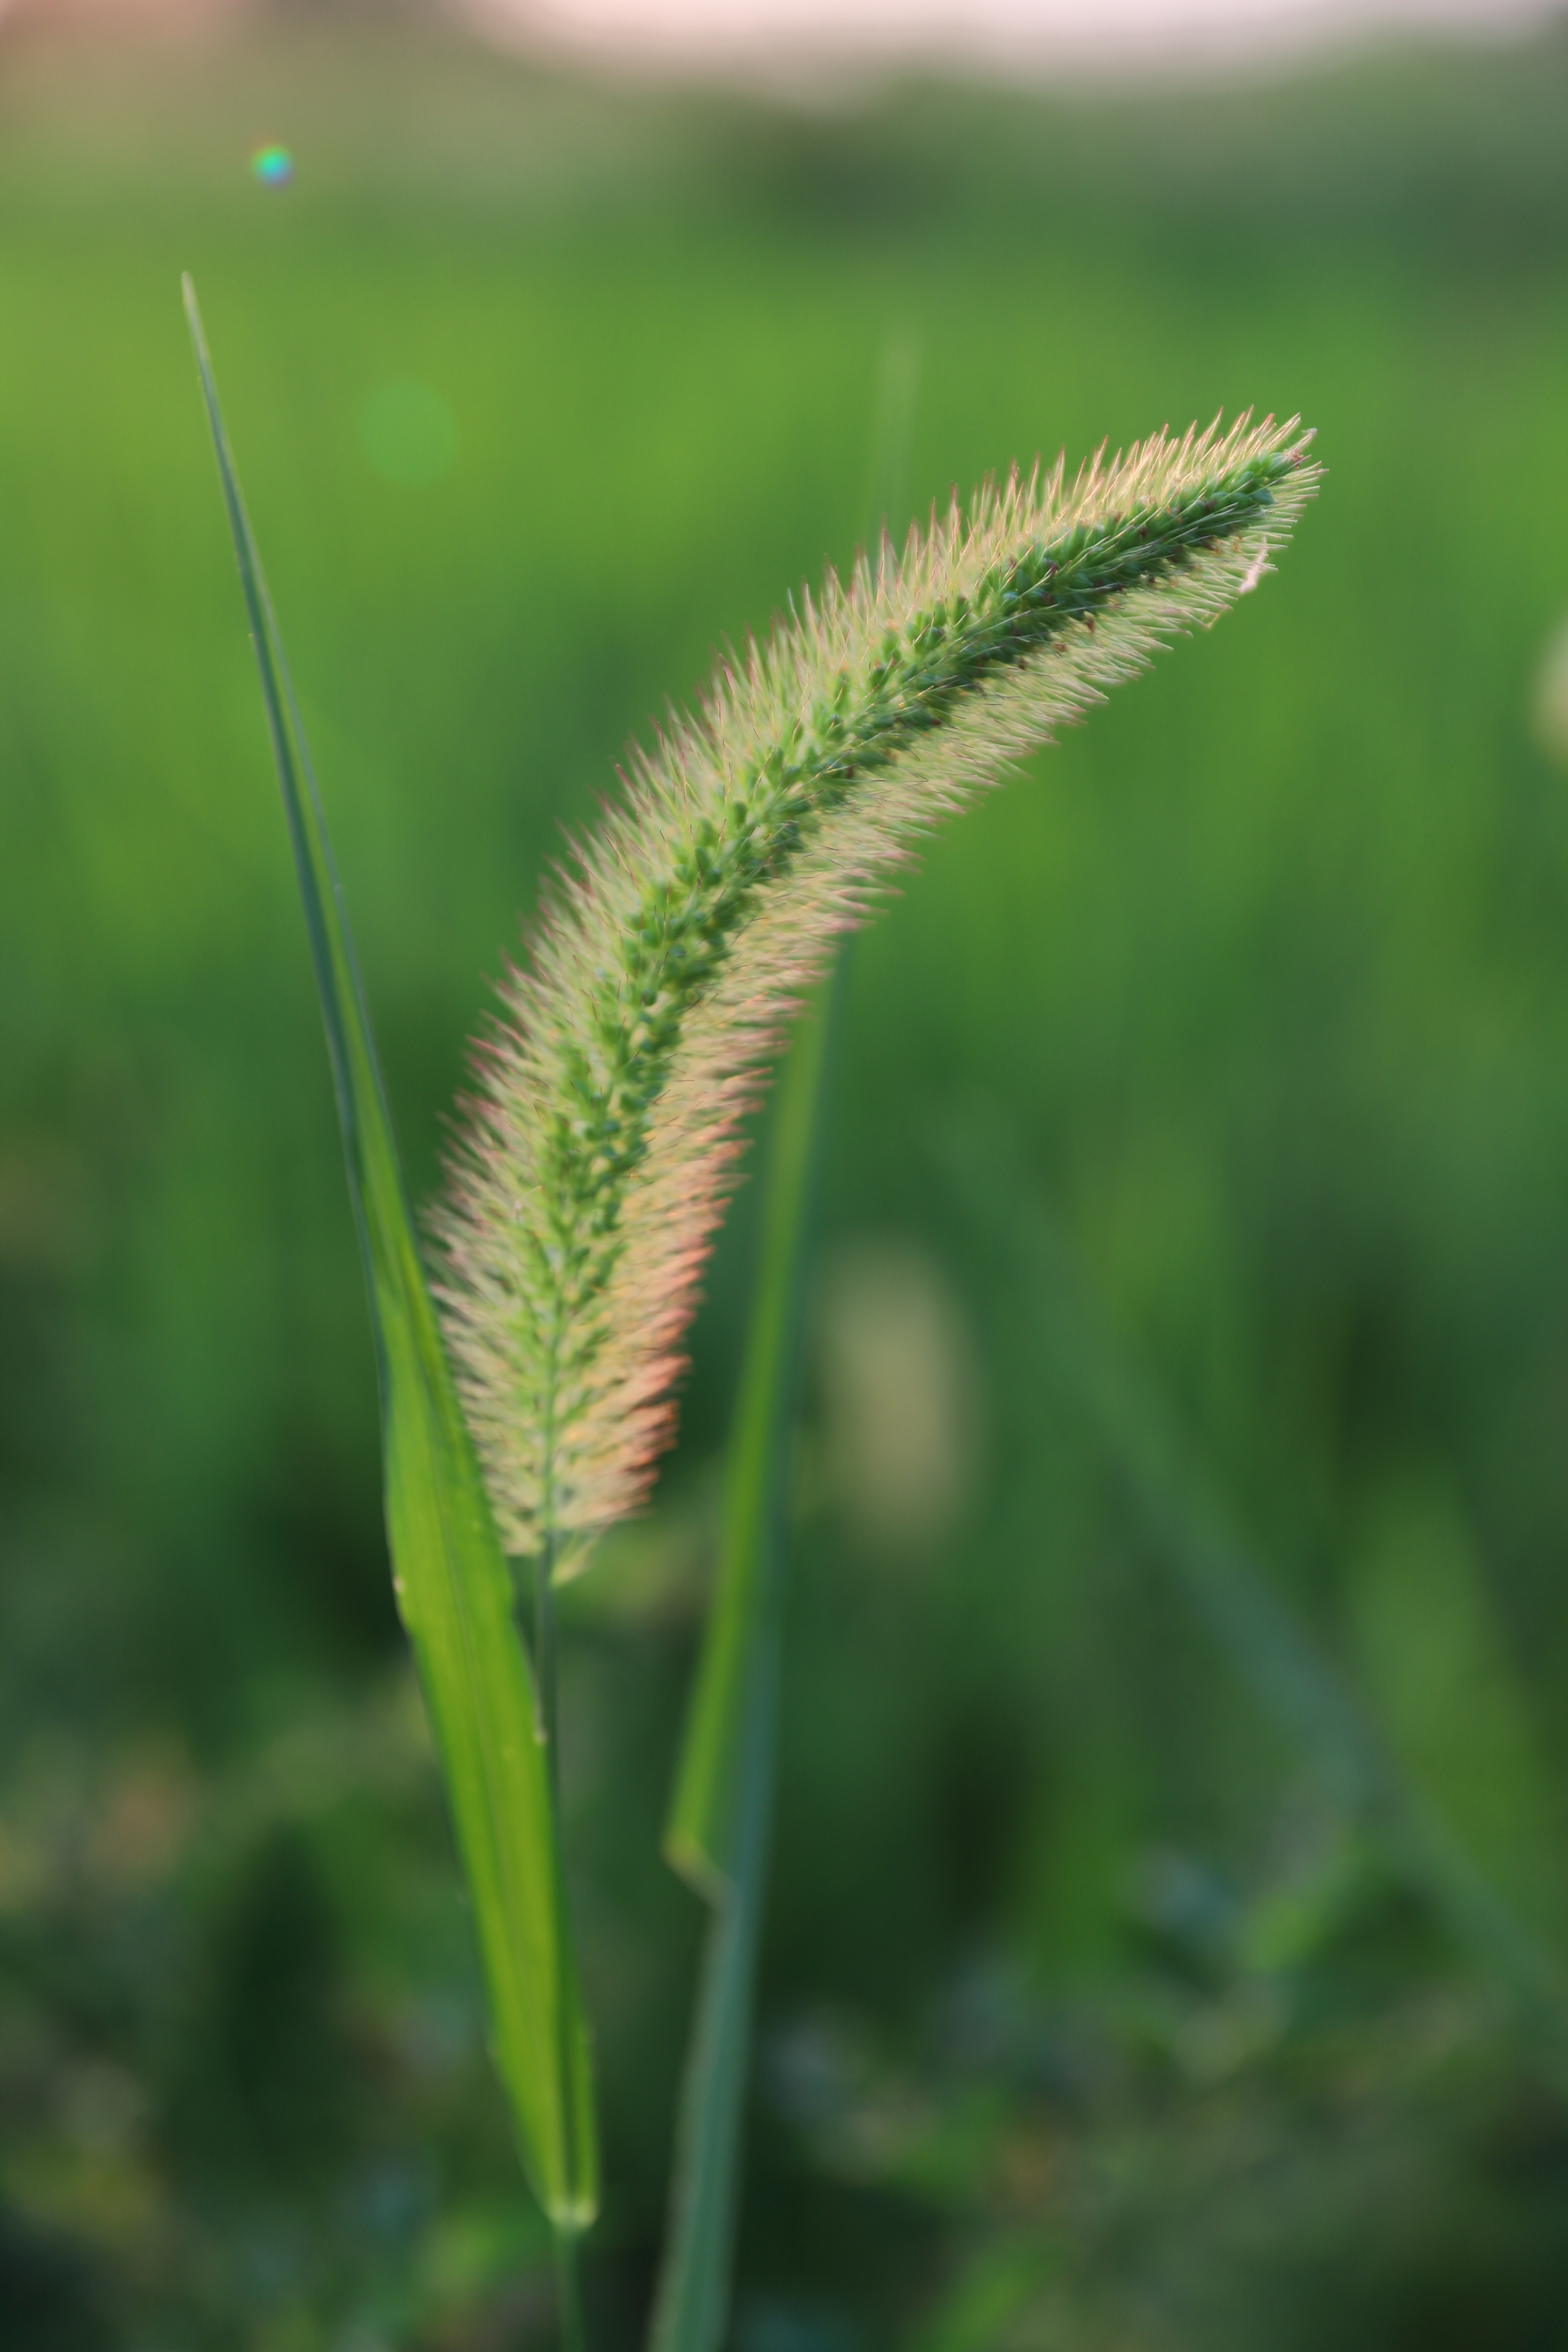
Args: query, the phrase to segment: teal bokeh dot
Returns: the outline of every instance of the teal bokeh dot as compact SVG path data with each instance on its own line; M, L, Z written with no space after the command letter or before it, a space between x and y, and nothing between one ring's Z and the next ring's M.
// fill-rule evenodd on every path
M257 149L252 154L250 167L253 177L262 185L275 187L289 184L294 174L294 162L289 149L279 144L267 144Z

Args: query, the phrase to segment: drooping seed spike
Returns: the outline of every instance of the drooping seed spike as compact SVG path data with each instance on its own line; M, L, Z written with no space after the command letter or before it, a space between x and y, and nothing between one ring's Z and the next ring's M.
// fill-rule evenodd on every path
M904 543L800 593L764 645L724 649L695 717L674 713L627 764L621 796L552 879L526 964L504 974L500 1023L475 1055L476 1087L437 1219L447 1332L505 1545L520 1554L583 1542L642 1501L672 1425L679 1350L713 1230L734 1181L740 1122L800 998L930 826L1086 710L1174 635L1209 623L1269 570L1319 478L1298 425L1241 419L1172 438L1164 430L1108 461L1104 443L1066 488L1065 461L983 484L965 519L955 499Z

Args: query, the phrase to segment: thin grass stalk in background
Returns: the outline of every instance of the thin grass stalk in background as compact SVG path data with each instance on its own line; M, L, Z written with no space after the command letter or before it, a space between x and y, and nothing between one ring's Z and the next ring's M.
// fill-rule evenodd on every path
M426 1282L341 892L287 664L226 434L194 290L184 280L185 303L253 643L314 963L374 1330L382 1405L386 1522L398 1607L415 1653L447 1786L486 1980L493 2057L509 2097L524 2166L570 2264L571 2245L597 2206L597 2172L589 2055L566 1919L558 1822L533 1682L513 1621L513 1590Z
M715 2352L727 2321L755 1978L771 1838L790 1454L797 1407L809 1252L844 966L840 965L814 1021L800 1033L780 1085L765 1180L763 1247L726 1481L720 1573L666 1851L714 1906L680 2109L668 2239L656 2298L651 2340L655 2352Z
M1047 1209L1021 1171L1004 1120L979 1109L943 1134L935 1154L980 1234L1008 1237L1006 1278L1026 1283L1032 1325L1061 1378L1123 1478L1159 1560L1242 1683L1304 1760L1343 1814L1364 1822L1409 1884L1420 1888L1455 1940L1509 1998L1526 2028L1548 2054L1550 2073L1568 2088L1568 1972L1414 1787L1382 1741L1347 1683L1237 1538L1222 1501L1152 1385L1125 1356Z
M664 1851L674 1867L710 1900L723 1897L731 1877L729 1861L745 1774L742 1764L756 1607L764 1581L760 1561L775 1537L769 1514L781 1496L798 1403L799 1332L780 1307L787 1297L796 1321L803 1307L813 1230L807 1202L788 1206L788 1187L815 1181L846 999L852 941L839 941L814 1024L793 1049L816 1074L814 1093L802 1094L807 1079L792 1077L789 1118L780 1115L766 1178L769 1225L747 1337L742 1402L731 1443L732 1474L750 1502L728 1507L717 1579L687 1724ZM870 538L878 546L877 577L884 581L892 561L888 527L904 508L921 355L916 338L908 330L889 335L881 353L869 471ZM795 1254L787 1272L773 1253L787 1248ZM766 1449L766 1471L745 1465Z
M742 2181L740 2146L753 2020L756 1966L765 1900L775 1772L789 1475L799 1402L804 1318L832 1082L848 984L851 941L841 941L815 1018L796 1039L784 1071L766 1169L763 1255L748 1328L739 1409L731 1446L721 1556L664 1847L673 1865L714 1906L682 2094L667 2242L655 2300L652 2341L657 2352L710 2352L721 2341L732 2292L733 2246ZM879 578L889 569L888 523L904 506L921 361L919 342L908 331L889 337L881 355L868 504L879 547Z
M847 960L837 962L812 1019L798 1033L781 1079L764 1175L763 1240L725 1479L725 1507L716 1577L664 1844L669 1864L711 1903L730 1908L737 1879L736 1856L752 1771L749 1762L752 1688L764 1629L775 1616L784 1547L790 1458L799 1399L799 1375L814 1205L824 1144L827 1092L847 982Z

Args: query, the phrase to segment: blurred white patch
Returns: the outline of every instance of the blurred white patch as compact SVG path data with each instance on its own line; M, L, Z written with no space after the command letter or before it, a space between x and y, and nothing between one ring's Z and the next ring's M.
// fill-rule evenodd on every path
M1568 767L1568 615L1564 616L1548 641L1537 672L1532 698L1532 717L1535 736L1542 750L1559 763Z
M824 1281L818 1325L827 1478L832 1495L865 1541L881 1550L929 1550L953 1527L974 1488L982 1450L982 1385L964 1308L938 1265L912 1245L867 1241L844 1250L831 1262Z
M1268 540L1266 534L1261 541L1258 551L1241 580L1237 593L1245 594L1254 591L1269 567L1268 563Z
M532 46L550 45L611 55L619 66L761 73L808 99L815 94L803 68L873 68L897 58L954 63L1055 79L1068 73L1148 78L1160 73L1208 73L1354 46L1394 32L1443 31L1492 40L1521 36L1553 14L1559 0L447 0L494 37ZM91 0L92 5L131 5L132 0Z

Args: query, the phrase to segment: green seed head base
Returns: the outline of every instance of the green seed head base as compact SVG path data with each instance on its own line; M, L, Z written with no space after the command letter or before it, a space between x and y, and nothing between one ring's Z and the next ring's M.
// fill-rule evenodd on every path
M834 575L761 646L721 662L700 709L634 759L625 794L551 892L526 964L506 977L500 1022L477 1050L478 1085L437 1220L447 1333L505 1547L518 1554L572 1551L643 1501L674 1423L673 1386L710 1237L735 1178L739 1123L798 1001L926 829L1083 712L1175 634L1212 621L1267 570L1317 482L1298 423L1154 436L1112 462L994 485L910 537L901 562L858 563L847 588Z

